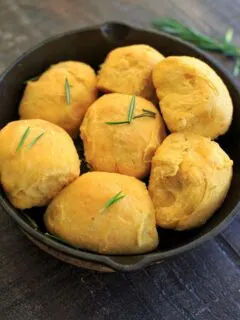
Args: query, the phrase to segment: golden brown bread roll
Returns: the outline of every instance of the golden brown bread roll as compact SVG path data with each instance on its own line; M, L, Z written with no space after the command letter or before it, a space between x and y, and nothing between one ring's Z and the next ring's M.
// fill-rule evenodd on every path
M53 234L60 237L73 246L101 253L110 254L130 254L147 252L154 249L158 244L158 236L155 224L155 218L153 206L147 190L145 184L132 177L113 173L97 172L89 172L81 176L68 186L61 191L48 207L44 216L46 228ZM123 198L106 208L106 203L120 192Z
M147 45L139 44L114 49L108 54L99 72L98 79L98 88L105 92L113 92L137 95L153 101L155 97L155 91L152 82L152 70L155 65L164 58L158 51Z
M0 181L9 199L14 206L21 209L29 208L35 206L44 206L65 186L78 177L80 172L80 162L74 145L69 135L61 128L53 124L43 120L33 120L22 120L11 122L0 131Z
M96 77L93 69L88 65L84 63L73 61L65 61L52 66L42 74L37 81L28 81L20 106L19 113L21 119L42 119L47 120L58 125L67 131L72 137L76 137L81 123L87 109L92 102L97 98ZM68 86L66 80L67 78Z
M160 100L160 108L164 119L170 131L175 132L191 132L205 136L213 139L225 133L231 124L233 108L231 99L227 88L221 79L214 70L210 68L207 64L200 60L192 57L182 56L177 57L172 56L161 61L153 70L153 82L157 92L157 95Z
M152 162L152 168L150 177L149 188L150 193L156 212L156 217L157 223L160 227L181 230L197 227L205 223L220 206L224 200L230 186L232 174L232 162L228 156L217 143L212 141L208 138L189 133L175 133L168 136L157 150Z
M94 170L100 171L115 172L137 177L142 178L148 174L150 170L151 159L156 149L165 137L165 131L164 124L157 109L152 103L141 97L136 97L134 116L144 113L143 108L155 113L155 118L148 117L136 118L129 124L111 125L104 123L109 121L112 122L116 121L127 120L129 108L132 98L130 95L116 94L108 94L103 96L93 103L86 114L80 129L84 145L84 149L86 160Z

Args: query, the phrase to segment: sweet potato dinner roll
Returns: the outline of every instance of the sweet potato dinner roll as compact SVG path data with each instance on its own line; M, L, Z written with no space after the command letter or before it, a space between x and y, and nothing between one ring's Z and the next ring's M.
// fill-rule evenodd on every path
M30 208L34 206L44 206L65 186L78 177L80 172L80 162L74 145L69 135L61 128L53 124L43 120L36 120L20 120L11 122L0 131L0 181L11 203L16 207L21 209Z
M205 223L221 205L224 200L230 186L232 174L232 167L233 163L228 156L217 143L212 141L208 138L189 133L175 133L168 136L157 150L152 162L152 168L150 177L149 188L150 193L156 212L156 217L157 223L160 227L181 230L197 227Z
M96 80L96 76L93 69L88 65L84 63L73 61L65 61L52 66L40 76L37 81L28 81L20 106L19 113L21 119L33 119L35 118L47 120L58 125L64 129L73 137L77 136L79 128L86 111L89 106L97 97Z
M98 171L115 172L137 177L142 178L149 174L152 156L157 148L165 137L165 131L164 124L157 109L152 103L141 97L137 97L123 94L114 93L103 96L93 103L86 114L80 129L84 145L85 156L87 161L94 170ZM127 123L130 107L134 106L132 123Z
M47 209L44 218L46 227L50 233L63 239L73 246L101 253L110 254L126 254L143 253L155 249L158 244L158 235L156 230L155 215L152 203L144 183L132 177L113 173L97 172L89 172L81 176L67 187L63 189L51 203Z
M154 66L164 58L158 51L147 45L138 44L119 48L112 50L107 56L99 71L98 80L98 88L104 92L113 92L129 94L141 96L150 100L154 100L155 92L152 82L152 70Z
M191 132L205 136L213 139L225 133L228 129L231 123L233 110L232 102L227 88L221 79L214 70L210 68L207 64L200 60L192 57L182 56L177 57L172 56L161 61L153 70L153 82L156 89L157 95L160 100L160 108L164 119L168 127L171 132Z

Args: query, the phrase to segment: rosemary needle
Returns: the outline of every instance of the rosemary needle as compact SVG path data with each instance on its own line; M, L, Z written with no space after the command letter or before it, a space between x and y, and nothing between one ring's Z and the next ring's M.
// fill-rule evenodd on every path
M28 127L25 131L21 138L21 139L16 149L17 152L21 149L29 133L30 129L30 127Z
M105 122L105 124L112 125L126 124L129 124L129 121L119 121L117 122Z
M229 28L226 33L225 36L225 42L227 43L231 43L232 42L233 34L234 32L232 28Z
M27 149L29 149L43 136L45 132L43 132L38 136L28 145Z
M144 109L142 109L143 113L138 115L134 116L134 112L136 103L136 97L137 96L133 95L131 100L128 112L128 120L123 121L109 122L105 122L105 124L110 125L131 124L132 120L143 117L148 117L155 118L156 114L156 113L150 110Z
M134 115L134 111L136 103L136 97L137 96L133 95L130 103L128 114L128 121L130 124L132 120Z
M65 82L65 96L67 105L70 105L71 103L71 98L70 85L68 80L66 77Z
M235 63L233 71L233 75L236 77L239 75L240 71L240 57L238 58L237 58Z
M150 110L144 109L141 110L144 112L149 113L155 116L156 114L156 113Z
M120 200L126 196L126 195L123 194L121 190L120 192L119 192L111 198L108 200L107 201L104 205L103 209L101 209L101 212L105 211L107 209L112 206L112 205Z

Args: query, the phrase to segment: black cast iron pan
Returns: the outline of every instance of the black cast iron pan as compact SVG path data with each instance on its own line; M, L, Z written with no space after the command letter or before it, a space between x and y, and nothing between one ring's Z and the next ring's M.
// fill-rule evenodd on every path
M18 105L24 89L25 81L43 72L51 65L64 60L77 60L85 62L97 69L109 51L116 47L134 44L147 44L155 48L165 55L187 55L199 58L213 67L228 87L234 106L234 115L231 127L227 134L219 139L218 142L234 161L234 170L232 184L226 199L222 206L204 226L190 231L180 232L165 230L159 230L160 236L160 244L157 250L148 254L125 256L110 256L97 254L75 249L48 238L43 234L44 230L41 218L44 208L40 209L34 208L26 212L35 217L41 229L35 231L9 202L2 190L0 204L22 230L33 242L44 250L60 259L72 264L83 267L103 271L129 271L142 268L153 263L157 263L193 248L204 241L215 235L226 226L238 211L240 196L240 109L240 92L233 78L216 62L209 56L192 46L169 35L142 30L121 23L109 22L98 26L69 32L50 38L21 56L0 78L0 129L9 122L18 118Z

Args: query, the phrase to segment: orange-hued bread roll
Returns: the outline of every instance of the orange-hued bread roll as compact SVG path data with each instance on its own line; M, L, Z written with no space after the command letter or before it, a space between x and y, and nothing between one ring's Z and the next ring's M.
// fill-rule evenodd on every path
M153 158L149 186L150 195L153 201L156 212L156 217L157 223L160 227L182 230L198 227L206 222L221 205L224 200L230 186L232 175L232 168L233 162L217 143L212 141L208 138L199 135L188 133L173 133L166 138L162 144L157 150Z
M136 178L114 173L98 172L90 172L84 174L60 192L47 208L44 218L45 224L49 232L63 239L75 247L106 254L134 254L147 252L156 248L158 244L158 236L155 223L155 212L145 184L136 179ZM106 204L115 196L120 193L125 196L110 206L106 207Z
M42 206L47 205L52 198L65 186L78 177L80 172L80 163L77 152L70 136L61 128L47 121L31 119L33 120L20 120L8 123L0 132L0 181L11 203L16 207L21 209L30 208L34 206Z

